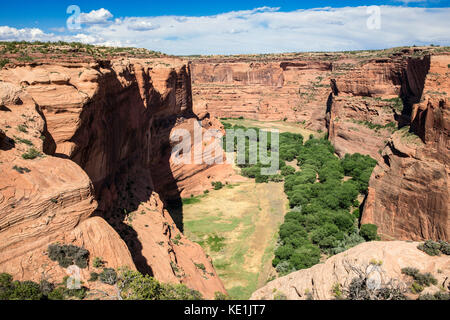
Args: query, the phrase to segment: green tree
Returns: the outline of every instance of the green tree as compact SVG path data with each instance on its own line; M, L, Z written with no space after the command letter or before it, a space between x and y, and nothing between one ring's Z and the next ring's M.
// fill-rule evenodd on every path
M363 226L362 224L360 231L360 235L367 241L374 241L379 239L378 234L378 228L376 225L372 224L364 224Z

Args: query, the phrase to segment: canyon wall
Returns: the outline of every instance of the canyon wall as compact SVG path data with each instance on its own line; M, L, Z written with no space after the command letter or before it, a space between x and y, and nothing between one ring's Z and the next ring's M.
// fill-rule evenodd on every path
M413 101L411 107L410 126L393 134L381 152L383 159L376 168L370 182L369 194L364 207L364 214L362 218L362 223L373 223L379 226L381 235L387 238L422 240L420 239L430 239L450 241L449 191L449 134L450 124L449 101L450 86L449 75L450 55L432 55L429 62L430 68L423 85L423 93L417 100Z
M239 58L213 58L197 59L192 62L192 72L194 107L196 112L206 111L219 118L228 117L237 118L241 117L263 121L272 121L307 122L308 127L317 130L325 130L326 123L325 121L326 111L323 107L327 102L329 94L329 78L332 73L332 64L324 57L323 61L309 57L282 59L253 59L249 57Z
M46 246L56 241L84 245L91 253L91 257L100 256L112 267L129 266L147 274L153 275L162 282L183 283L212 299L215 292L226 292L211 263L199 246L186 239L174 222L181 216L173 216L167 211L169 202L181 203L182 196L201 193L211 187L211 181L232 181L235 175L230 165L200 165L184 170L170 160L171 147L170 132L181 126L191 128L194 121L201 121L205 128L220 128L220 124L206 114L197 117L192 110L190 70L184 61L175 59L145 59L120 58L109 60L72 61L46 61L39 63L19 65L0 71L0 79L2 98L1 123L4 134L1 154L2 172L13 178L2 179L1 218L3 222L0 229L1 247L0 271L11 272L17 279L36 279L42 275L34 271L40 269L47 274L55 269L54 279L65 273L45 257ZM24 160L21 155L30 147L26 139L43 155L33 160ZM13 169L14 165L27 170L21 173ZM27 127L26 133L17 126Z
M398 48L380 51L345 52L339 53L307 53L255 56L212 57L194 59L192 63L193 81L194 109L210 112L215 117L234 118L242 117L264 121L282 121L295 122L310 129L328 131L329 138L335 147L337 155L342 157L346 154L359 153L369 155L379 162L371 180L369 194L364 204L364 212L361 223L376 223L384 239L436 239L448 240L450 232L448 198L448 110L450 49L426 47L420 48Z

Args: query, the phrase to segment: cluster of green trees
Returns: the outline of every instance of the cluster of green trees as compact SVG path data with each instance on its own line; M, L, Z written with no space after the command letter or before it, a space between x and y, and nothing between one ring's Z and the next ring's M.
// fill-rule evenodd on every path
M31 281L13 281L13 277L9 274L5 273L0 273L0 300L63 300L76 298L77 299L84 299L88 290L84 287L77 289L68 289L66 285L68 277L64 278L61 284L57 285L47 281L43 280L38 283Z
M361 234L358 229L357 216L351 213L351 209L360 206L357 198L360 193L367 193L368 183L376 161L369 157L358 154L347 155L342 160L335 156L334 149L330 142L324 139L316 139L312 138L298 148L294 156L298 161L300 170L296 172L288 167L281 170L285 177L285 191L288 196L290 206L293 210L286 215L285 222L280 229L280 238L273 262L279 273L284 274L297 270L311 267L319 262L322 254L337 254L367 240L376 240L377 236L376 226L370 225L364 225Z
M76 265L83 269L88 266L89 256L89 251L83 248L72 245L65 245L56 243L56 244L49 245L48 250L48 255L49 259L53 261L57 261L61 267L66 268L72 265Z
M249 128L237 125L232 125L223 121L224 129L242 130L246 132L251 129L257 135L253 136L247 136L245 143L245 164L237 164L241 169L242 175L250 178L254 178L257 183L266 183L270 181L279 182L283 181L284 177L280 174L274 175L263 175L260 169L271 166L262 164L259 151L260 149L260 132L264 130L257 128ZM290 161L294 160L299 151L300 147L303 143L303 136L299 134L287 133L281 133L279 140L279 149L275 147L272 149L272 140L271 133L267 131L267 144L266 149L267 153L267 157L272 157L272 152L275 152L279 156L281 169L285 169L286 165L285 161ZM238 139L234 138L234 150L238 152ZM256 160L256 164L251 164L252 155ZM251 141L256 147L253 151L250 146ZM227 137L224 140L224 148L226 147Z
M243 175L255 179L257 183L272 181L285 181L285 189L292 211L286 215L284 224L280 227L278 247L275 253L274 265L280 274L287 274L297 270L311 267L319 262L323 254L331 255L342 252L365 241L378 240L377 227L373 225L364 225L358 230L359 208L358 195L366 193L370 177L377 162L369 156L359 154L347 155L342 159L337 158L333 145L326 139L316 139L312 134L306 143L301 134L285 133L280 134L279 148L274 148L274 152L278 153L280 161L280 174L273 176L265 176L261 174L262 165L259 158L256 164L249 164L250 154L250 139L256 139L259 148L259 135L260 129L228 124L224 122L225 129L244 130L253 129L257 133L257 137L246 137L246 164L240 165ZM300 170L286 164L296 159ZM269 155L271 148L271 137L269 132L267 149ZM237 152L237 142L235 138L234 145Z
M117 273L114 269L107 268L100 274L96 274L96 278L89 281L98 281L116 287L121 298L125 300L203 300L202 294L197 291L189 288L185 285L181 284L167 284L161 283L154 278L147 275L143 275L137 271L133 271L127 268L120 268ZM87 296L88 292L87 288L83 287L80 289L67 289L67 283L68 277L64 278L61 284L56 285L45 280L38 283L31 281L13 281L13 277L9 274L5 273L0 273L0 300L52 300L83 299Z
M143 275L139 272L130 270L125 268L119 271L116 287L121 291L119 293L124 300L202 300L203 298L199 292L189 288L182 284L162 284L154 278L147 275Z

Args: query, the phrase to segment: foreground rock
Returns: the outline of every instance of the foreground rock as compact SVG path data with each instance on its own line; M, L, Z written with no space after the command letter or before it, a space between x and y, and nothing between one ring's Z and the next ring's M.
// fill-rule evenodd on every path
M299 271L271 282L254 293L250 299L255 300L271 300L284 295L289 300L305 300L309 299L322 300L329 300L337 298L334 289L337 284L344 288L348 286L354 278L358 276L353 267L365 271L369 268L376 270L379 275L374 275L377 279L381 279L381 283L387 283L393 280L406 288L411 279L401 273L401 269L409 267L416 268L422 273L430 273L438 280L438 285L427 288L425 292L434 292L439 291L439 287L448 285L448 279L450 275L450 260L448 256L444 255L436 257L432 257L417 249L418 243L410 242L367 242L330 258L324 263L315 266L309 269Z

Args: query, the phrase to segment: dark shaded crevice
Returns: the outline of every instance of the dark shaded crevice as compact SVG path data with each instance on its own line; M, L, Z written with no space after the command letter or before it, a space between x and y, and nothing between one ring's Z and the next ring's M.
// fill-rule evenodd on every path
M55 154L59 158L69 158L80 166L87 174L93 183L98 208L92 216L99 216L109 223L125 242L139 272L153 276L153 271L142 253L143 246L130 222L126 222L128 214L137 210L141 204L150 200L154 192L162 191L162 187L171 190L170 194L164 193L160 196L167 207L173 200L181 204L181 197L170 167L170 150L164 146L164 141L169 141L169 136L179 117L183 103L178 103L179 92L176 91L183 85L175 71L170 77L167 85L173 89L173 95L161 96L153 87L148 78L144 76L145 95L141 96L135 71L126 69L120 76L133 84L124 88L118 76L109 64L104 64L102 68L109 68L109 73L99 79L99 89L95 96L84 106L80 118L80 126L70 140L76 147L71 155ZM192 97L188 96L188 107L192 108ZM49 133L48 141L55 142ZM176 107L172 106L174 101L178 101ZM192 116L187 111L183 116Z
M431 60L431 56L428 55L421 58L408 58L407 62L406 67L402 72L401 77L401 92L400 97L402 98L404 106L402 113L403 116L410 117L412 112L412 106L415 104L420 102L422 97L425 85L425 81L430 69Z

